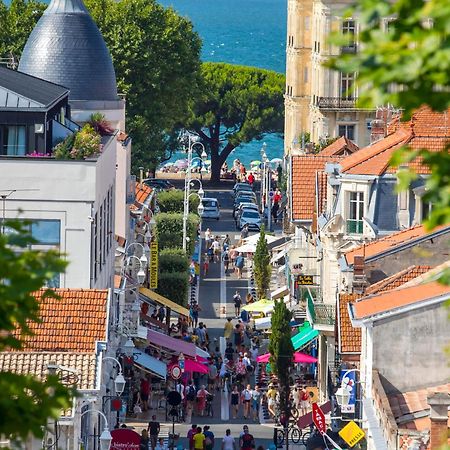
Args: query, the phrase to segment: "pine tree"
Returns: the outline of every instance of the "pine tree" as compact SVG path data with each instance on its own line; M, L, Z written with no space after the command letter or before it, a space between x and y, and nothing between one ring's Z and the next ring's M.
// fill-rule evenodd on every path
M280 394L280 409L287 418L289 414L288 407L288 402L290 386L289 376L292 365L294 349L292 344L290 322L292 318L292 313L286 306L284 302L280 300L275 302L274 310L271 319L271 334L269 344L269 351L271 355L270 362L273 373L278 377Z
M271 271L270 260L270 256L266 239L264 226L261 227L259 240L258 240L253 262L253 268L257 294L257 298L260 299L264 298L270 286Z

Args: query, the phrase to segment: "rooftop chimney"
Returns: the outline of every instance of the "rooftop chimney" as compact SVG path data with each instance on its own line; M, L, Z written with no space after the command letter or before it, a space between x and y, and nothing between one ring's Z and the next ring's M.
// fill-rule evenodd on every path
M430 450L437 450L447 443L448 435L448 409L450 405L450 394L447 392L434 392L428 396L427 400L430 407L430 419L431 423L430 432Z

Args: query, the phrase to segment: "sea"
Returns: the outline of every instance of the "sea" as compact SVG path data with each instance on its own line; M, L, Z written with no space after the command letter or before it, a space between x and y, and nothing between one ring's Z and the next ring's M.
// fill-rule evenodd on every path
M202 60L206 61L221 62L253 66L285 73L285 48L287 17L287 0L158 0L163 6L172 7L181 15L190 19L203 41ZM283 140L281 136L274 134L269 134L264 136L262 140L256 140L238 147L233 151L228 160L229 164L238 157L246 166L253 160L259 160L262 143L266 142L266 153L269 159L283 157ZM175 159L183 156L179 154L175 154Z
M252 66L276 71L285 74L285 48L287 17L287 0L158 0L162 5L172 7L181 15L190 19L203 41L202 60L206 61L221 62ZM253 160L260 160L260 151L264 141L266 145L266 153L269 159L281 158L283 154L283 140L281 136L274 134L269 134L264 136L262 140L256 140L238 147L233 152L228 159L229 165L236 157L247 166ZM175 159L181 156L175 154Z

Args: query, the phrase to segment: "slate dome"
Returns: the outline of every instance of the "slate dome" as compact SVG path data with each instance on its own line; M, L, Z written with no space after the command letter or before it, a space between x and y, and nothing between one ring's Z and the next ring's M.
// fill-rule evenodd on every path
M18 70L27 74L52 82L70 89L70 100L93 100L104 101L117 100L117 87L115 73L110 53L98 28L81 0L52 0L30 35L22 53Z

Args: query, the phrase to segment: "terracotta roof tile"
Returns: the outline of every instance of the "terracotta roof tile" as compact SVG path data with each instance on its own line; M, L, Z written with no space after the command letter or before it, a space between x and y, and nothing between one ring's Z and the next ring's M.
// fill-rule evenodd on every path
M139 204L144 204L145 202L151 194L152 193L152 189L148 186L142 183L136 182L135 187L135 201Z
M89 390L96 389L96 370L97 366L96 353L86 353L52 352L45 353L43 352L0 352L0 372L10 372L20 374L29 374L34 376L41 380L45 379L48 373L47 366L52 363L70 368L76 370L77 384L78 389Z
M432 269L432 266L421 266L413 265L397 273L378 282L373 284L366 289L365 294L367 295L371 295L389 291L397 288Z
M443 226L435 228L432 232L427 232L423 225L418 225L413 227L394 233L380 239L372 241L348 251L343 255L348 265L353 265L355 255L356 256L364 256L366 259L382 253L397 246L416 239L422 238L428 234L432 235L434 233L448 228L450 231L450 226Z
M359 150L358 146L350 140L345 137L346 136L342 136L319 152L318 155L323 156L344 156L349 155Z
M340 157L313 155L292 156L292 214L294 220L312 221L315 209L315 190L316 172L324 170L326 163L341 161Z
M318 171L316 174L316 190L319 192L316 192L318 210L315 212L319 215L326 211L327 203L326 205L327 197L327 188L328 176L326 172L322 171Z
M434 281L414 286L402 288L363 298L352 304L353 318L360 319L396 309L417 303L440 296L448 296L450 299L450 286L444 285Z
M437 392L450 392L450 383L448 384L425 388L417 391L412 391L388 395L389 404L400 429L407 429L421 431L425 431L430 429L430 421L429 416L415 419L411 416L411 420L405 421L405 416L424 411L429 411L429 406L427 400L428 395ZM448 424L450 428L450 410Z
M82 289L54 289L61 299L42 298L43 290L38 291L35 295L40 304L40 323L31 323L30 327L34 335L25 337L22 352L62 352L85 353L96 351L96 341L107 341L107 312L108 290Z
M449 111L441 113L434 112L427 108L421 108L412 115L411 121L401 122L398 117L394 119L388 127L389 134L384 138L367 147L360 150L344 159L341 164L342 172L351 174L372 175L381 175L385 173L394 173L397 169L389 166L389 161L394 151L406 144L413 149L425 148L431 151L440 151L450 142L450 134ZM407 165L418 174L430 174L429 168L423 164L421 159L417 158Z
M350 353L361 353L361 328L353 328L350 318L347 305L350 303L355 302L358 298L358 294L340 294L339 299L338 319L339 333L339 350L341 354Z

